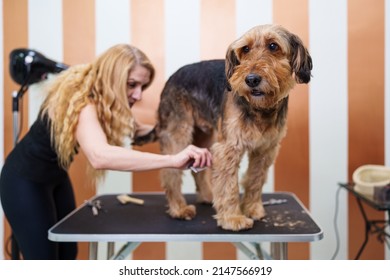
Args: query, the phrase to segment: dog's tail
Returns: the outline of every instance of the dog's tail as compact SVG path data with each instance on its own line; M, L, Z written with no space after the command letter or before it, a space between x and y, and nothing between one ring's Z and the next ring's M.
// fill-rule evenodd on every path
M132 143L132 145L141 146L145 144L154 142L158 140L158 137L156 127L153 128L153 129L146 134L144 135L135 137Z

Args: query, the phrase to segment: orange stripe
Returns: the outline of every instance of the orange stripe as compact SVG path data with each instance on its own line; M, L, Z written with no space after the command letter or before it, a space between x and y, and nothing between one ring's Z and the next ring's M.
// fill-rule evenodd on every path
M201 0L201 60L220 58L225 58L226 51L231 42L233 42L236 38L236 31L235 24L236 20L235 15L235 0L217 0L213 1ZM236 250L234 246L229 243L203 243L203 259L236 259ZM223 9L219 8L223 5Z
M87 0L83 1L73 0L63 1L63 22L64 62L70 65L85 63L90 62L95 58L95 8L94 0ZM86 157L81 153L78 154L72 164L70 170L70 176L73 183L77 205L79 205L88 199L95 195L95 189L93 185L92 187L86 178ZM78 259L88 259L88 249L86 243L79 243L79 250Z
M165 82L164 68L165 62L165 46L164 11L164 0L135 0L130 2L132 6L131 11L131 28L131 44L141 49L149 58L155 67L156 71L155 79L151 86L144 93L141 101L136 104L132 109L137 118L140 122L154 124L156 120L156 115L157 109L160 99L159 97Z
M288 130L286 138L282 142L280 152L276 160L275 169L275 191L287 191L295 193L302 202L308 207L309 205L309 144L308 99L308 85L297 85L290 95L288 119ZM274 0L274 22L282 25L300 37L306 46L308 46L308 0L302 0L291 1L287 0ZM288 255L289 259L307 259L310 257L309 252L309 244L297 243L289 244L289 251Z
M212 1L206 0L201 0L201 48L201 59L203 60L221 58L225 58L226 51L231 42L233 42L236 38L236 31L235 24L236 20L235 11L235 0L216 0Z
M156 76L154 81L150 88L143 94L143 99L133 107L134 116L141 122L154 124L159 101L159 97L165 81L164 70L164 59L165 55L164 42L165 35L164 24L164 0L133 0L131 3L131 24L132 28L131 32L131 43L139 48L149 57L156 69ZM162 191L159 179L159 171L148 171L150 172L133 173L133 191L137 192L154 191ZM165 243L143 243L133 254L133 259L165 259ZM154 143L136 149L143 151L157 153L160 151L158 144Z
M5 156L9 153L13 147L13 134L12 109L10 104L12 104L12 97L11 95L14 90L19 90L20 86L11 79L8 72L9 66L9 55L12 50L18 48L24 48L28 47L28 13L27 6L28 8L27 0L18 0L14 1L3 1L3 15L4 37L4 69L7 73L4 77L4 124L5 134L4 132ZM23 112L19 115L23 117L23 129L21 137L27 132L28 126L28 98L23 98Z
M79 1L77 0L68 0L63 2L63 26L64 48L64 61L71 65L91 62L95 57L95 0L89 0Z
M14 146L13 133L12 110L11 106L12 102L12 91L17 90L21 87L13 82L8 73L9 65L9 54L14 48L28 47L28 0L16 0L14 1L3 1L3 41L3 51L4 63L3 67L4 71L4 106L3 110L4 114L4 155L7 156ZM22 102L23 104L23 108L18 117L22 117L23 127L21 137L26 133L28 126L28 98L24 97ZM5 242L4 249L6 249L7 241L11 233L11 230L6 220L5 222L5 233L4 231ZM8 258L5 250L4 252L5 258Z
M385 7L384 1L376 1L374 6L371 0L357 0L348 2L348 67L349 75L348 79L349 91L349 133L348 137L349 173L350 180L354 170L362 164L384 164L384 47L384 13ZM349 216L349 258L354 258L362 243L364 235L364 224L355 200L350 196L348 201L350 206L348 210ZM384 245L379 242L372 236L361 257L363 259L384 259ZM370 218L379 220L384 219L383 213L367 208L367 213Z

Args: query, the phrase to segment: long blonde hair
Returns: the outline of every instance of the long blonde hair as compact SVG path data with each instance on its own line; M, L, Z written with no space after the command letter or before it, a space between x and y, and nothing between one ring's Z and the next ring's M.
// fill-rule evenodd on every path
M74 66L63 72L54 80L49 90L48 95L41 107L41 117L48 115L50 120L50 124L52 144L58 154L59 164L66 169L70 164L74 156L77 152L78 146L75 134L80 112L88 104L95 104L99 121L110 145L123 145L124 138L128 136L133 137L134 129L134 120L128 103L126 91L128 75L136 65L141 65L150 71L150 81L146 88L153 81L155 70L147 56L141 50L126 44L119 44L110 48L90 64ZM96 177L102 172L95 172Z

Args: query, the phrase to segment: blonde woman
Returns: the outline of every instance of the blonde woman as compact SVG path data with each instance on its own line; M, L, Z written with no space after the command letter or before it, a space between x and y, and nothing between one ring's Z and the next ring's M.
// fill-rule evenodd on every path
M0 179L0 194L2 206L24 259L76 259L77 247L75 243L57 243L49 241L47 237L48 229L75 208L74 192L67 171L75 154L80 150L85 154L91 167L93 177L98 178L104 170L140 171L163 168L174 168L185 169L190 161L194 161L193 167L211 166L211 155L209 151L191 145L175 155L165 155L142 152L122 147L125 137L145 134L150 128L136 123L131 112L131 107L142 98L143 91L152 83L155 72L153 66L143 52L131 45L121 44L109 49L90 64L75 66L63 72L56 77L49 89L48 95L41 108L39 116L28 132L8 156L3 167Z

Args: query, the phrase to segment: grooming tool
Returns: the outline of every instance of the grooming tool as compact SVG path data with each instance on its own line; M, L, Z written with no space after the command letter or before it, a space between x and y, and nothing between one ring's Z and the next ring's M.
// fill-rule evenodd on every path
M93 215L96 216L99 214L99 210L103 209L102 208L101 206L101 202L100 200L96 200L92 201L88 200L90 201L86 201L87 205L87 206L91 207Z
M195 167L193 166L194 160L191 160L188 165L187 168L191 169L191 171L195 172L193 173L198 173L206 169L208 167Z
M117 198L121 204L131 203L135 204L142 205L144 204L144 200L132 197L126 194L120 194L122 195L118 195Z
M198 173L206 169L208 167L201 167L203 168L190 166L189 168L195 173Z

